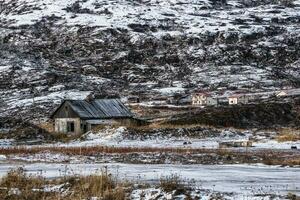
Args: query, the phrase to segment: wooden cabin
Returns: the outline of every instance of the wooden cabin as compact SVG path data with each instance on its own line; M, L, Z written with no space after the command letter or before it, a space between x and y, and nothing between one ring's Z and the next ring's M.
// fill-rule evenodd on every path
M54 121L54 127L55 132L67 133L72 134L81 134L86 132L90 130L94 127L99 125L114 124L128 125L137 121L132 117L134 116L126 106L118 99L91 99L89 100L67 100L63 101L59 107L55 111L51 116Z

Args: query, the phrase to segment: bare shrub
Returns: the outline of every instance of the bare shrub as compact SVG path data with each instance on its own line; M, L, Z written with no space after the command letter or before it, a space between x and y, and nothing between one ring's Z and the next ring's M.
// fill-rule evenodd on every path
M0 195L1 199L18 200L28 199L35 200L54 198L56 195L56 193L47 193L42 190L41 190L45 183L45 180L41 177L35 177L26 175L23 169L19 168L15 170L12 170L5 176L1 179L0 186L2 188L0 191Z
M162 177L160 179L160 187L161 187L163 191L168 192L176 191L176 193L181 193L179 194L185 193L187 188L185 186L184 182L179 175L175 174L171 174L173 175Z
M292 141L296 141L300 140L300 130L286 129L282 129L280 133L278 137L277 135L277 138L276 138L278 142Z
M287 195L287 199L292 200L300 200L300 197L295 194L289 192Z

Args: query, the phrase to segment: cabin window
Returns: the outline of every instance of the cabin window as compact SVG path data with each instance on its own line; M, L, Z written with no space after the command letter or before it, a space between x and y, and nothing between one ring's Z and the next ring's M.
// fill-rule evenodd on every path
M67 122L67 132L74 132L75 130L75 126L74 122Z

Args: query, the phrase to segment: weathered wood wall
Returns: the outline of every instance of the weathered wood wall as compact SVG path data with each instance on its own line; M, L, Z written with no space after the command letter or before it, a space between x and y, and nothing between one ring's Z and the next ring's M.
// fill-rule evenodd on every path
M81 122L80 118L56 118L55 121L55 132L65 133L76 134L80 134L82 133L81 126ZM69 122L74 122L74 132L68 132L67 127L67 123Z

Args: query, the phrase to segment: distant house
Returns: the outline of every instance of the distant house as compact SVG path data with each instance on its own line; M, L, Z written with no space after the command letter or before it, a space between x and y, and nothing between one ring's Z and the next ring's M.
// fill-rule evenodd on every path
M296 89L283 90L277 93L276 96L277 97L295 97L300 96L300 88L296 88Z
M95 126L99 125L119 123L124 124L129 124L134 122L133 115L127 107L118 99L90 99L88 100L65 100L55 111L51 116L54 121L55 125L55 131L58 132L74 134L80 134L86 132L90 130Z
M197 105L201 106L212 105L210 106L214 105L218 105L218 100L210 95L211 94L205 93L201 92L203 93L194 93L192 96L192 105L198 106Z
M167 102L168 104L179 105L187 105L191 104L191 96L188 94L176 94L178 95L174 95L168 98Z
M247 104L249 101L250 97L244 94L234 94L236 95L229 96L228 99L228 104L230 105L243 104Z
M287 96L289 94L285 91L281 91L277 93L276 96L278 97Z

